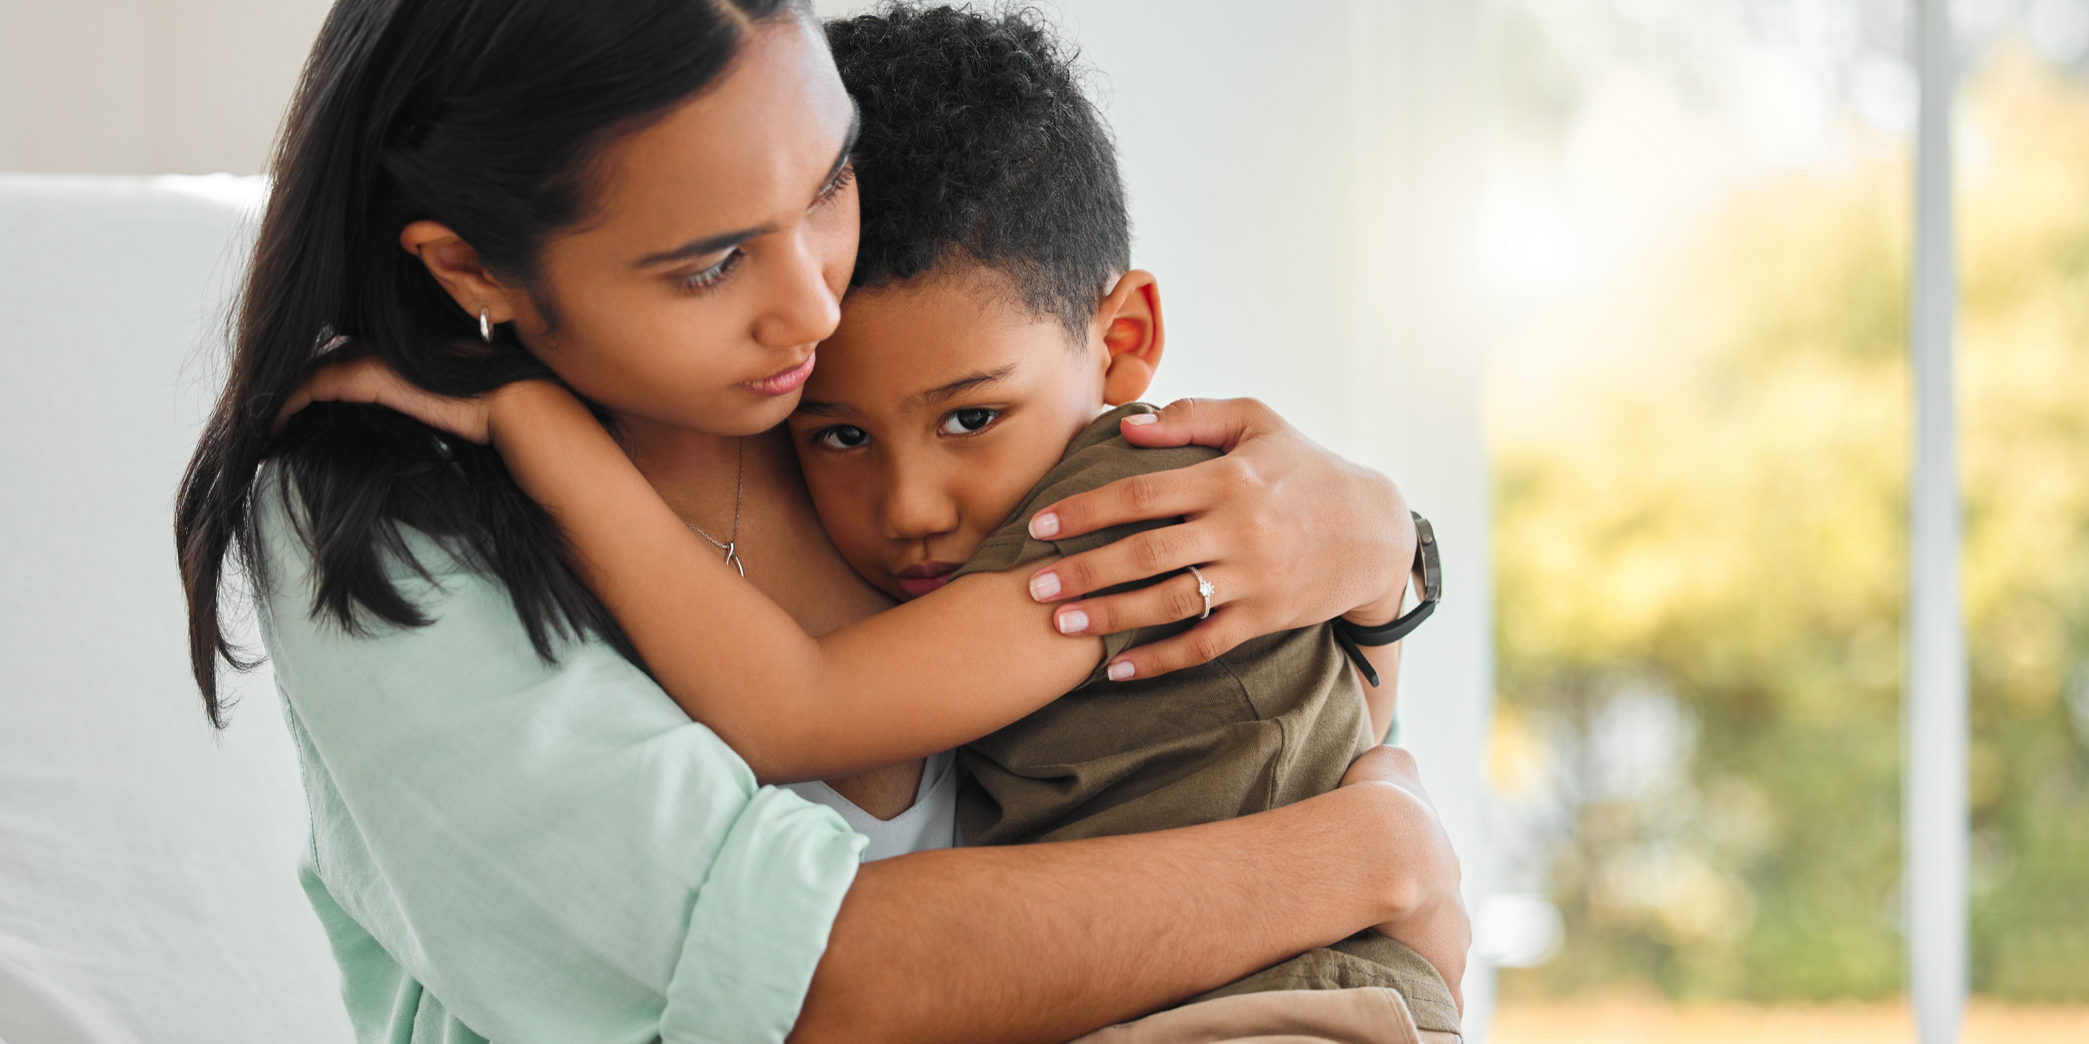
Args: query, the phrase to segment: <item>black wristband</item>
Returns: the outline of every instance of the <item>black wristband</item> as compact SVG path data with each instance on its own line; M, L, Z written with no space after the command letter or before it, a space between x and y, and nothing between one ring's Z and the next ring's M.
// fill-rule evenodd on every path
M1411 512L1417 529L1417 547L1412 571L1419 581L1419 605L1385 625L1366 627L1338 618L1333 621L1335 638L1373 688L1380 684L1378 676L1360 649L1364 646L1379 647L1399 641L1416 628L1430 616L1441 599L1441 578L1438 548L1431 524L1417 513Z

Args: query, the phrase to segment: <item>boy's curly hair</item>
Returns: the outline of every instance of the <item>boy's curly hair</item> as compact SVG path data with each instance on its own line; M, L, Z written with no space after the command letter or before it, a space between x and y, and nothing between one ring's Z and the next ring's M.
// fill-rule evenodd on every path
M856 163L862 203L862 238L852 285L873 288L909 280L949 261L973 262L1005 274L1031 311L1060 321L1077 340L1086 338L1099 300L1130 263L1129 220L1110 133L1078 85L1073 55L1063 51L1034 8L987 15L965 9L894 4L877 13L831 21L826 32L844 84L859 106L862 121Z

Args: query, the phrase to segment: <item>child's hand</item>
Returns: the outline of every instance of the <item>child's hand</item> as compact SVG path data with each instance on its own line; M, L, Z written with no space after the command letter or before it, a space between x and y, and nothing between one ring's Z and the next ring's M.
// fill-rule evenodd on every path
M316 402L343 402L384 406L459 437L484 445L492 441L494 409L508 387L473 399L437 395L407 381L379 357L364 355L326 364L305 381L277 414L275 429L278 433L291 417L307 405Z
M1340 785L1388 785L1397 792L1392 827L1395 842L1404 858L1390 862L1388 868L1395 878L1387 885L1406 900L1396 904L1403 912L1393 920L1376 926L1378 931L1409 946L1437 969L1462 1012L1463 1004L1461 984L1472 939L1471 926L1459 887L1461 872L1455 852L1422 782L1413 756L1402 748L1378 745L1354 761Z

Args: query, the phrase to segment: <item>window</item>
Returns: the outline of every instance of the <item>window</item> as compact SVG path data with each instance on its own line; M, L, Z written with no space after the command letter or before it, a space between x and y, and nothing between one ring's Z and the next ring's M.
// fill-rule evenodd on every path
M2089 1014L2089 550L2089 41L2089 3L2073 0L1959 2L1955 196L1916 214L1921 85L1911 2L1503 0L1489 270L1507 298L1488 381L1494 484L1498 698L1492 757L1502 889L1520 895L1481 936L1506 963L1494 1040L1564 1040L1566 1020L1629 1039L1761 1039L1765 1009L1858 1001L1808 1013L1807 1033L1906 1040L1910 959L1918 985L1954 979L1953 924L1966 924L1972 1006L1966 1039L2071 1040ZM1918 459L1910 342L1954 334L1957 445ZM1951 652L1929 641L1908 672L1909 605L1956 570L1961 584L1971 730L1952 717ZM1918 242L1956 228L1958 271L1941 313L1917 313L1909 295ZM1917 551L1909 522L1911 483L1940 480L1963 500L1962 533ZM1943 710L1912 760L1903 757L1904 694ZM1951 1021L1949 986L1915 989L1928 1019ZM1970 832L1949 825L1958 795L1970 805ZM1966 787L1937 769L1965 756ZM1942 598L1945 632L1961 618Z

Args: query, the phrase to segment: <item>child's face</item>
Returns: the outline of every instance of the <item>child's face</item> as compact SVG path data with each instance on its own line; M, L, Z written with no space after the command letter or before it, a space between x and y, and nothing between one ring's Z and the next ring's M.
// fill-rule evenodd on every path
M820 349L820 362L788 424L822 524L853 569L902 601L935 590L1003 522L1038 480L1058 461L1070 440L1104 408L1104 379L1111 355L1098 337L1076 344L1062 324L1021 307L998 277L975 269L939 270L897 287L849 293L838 330Z

